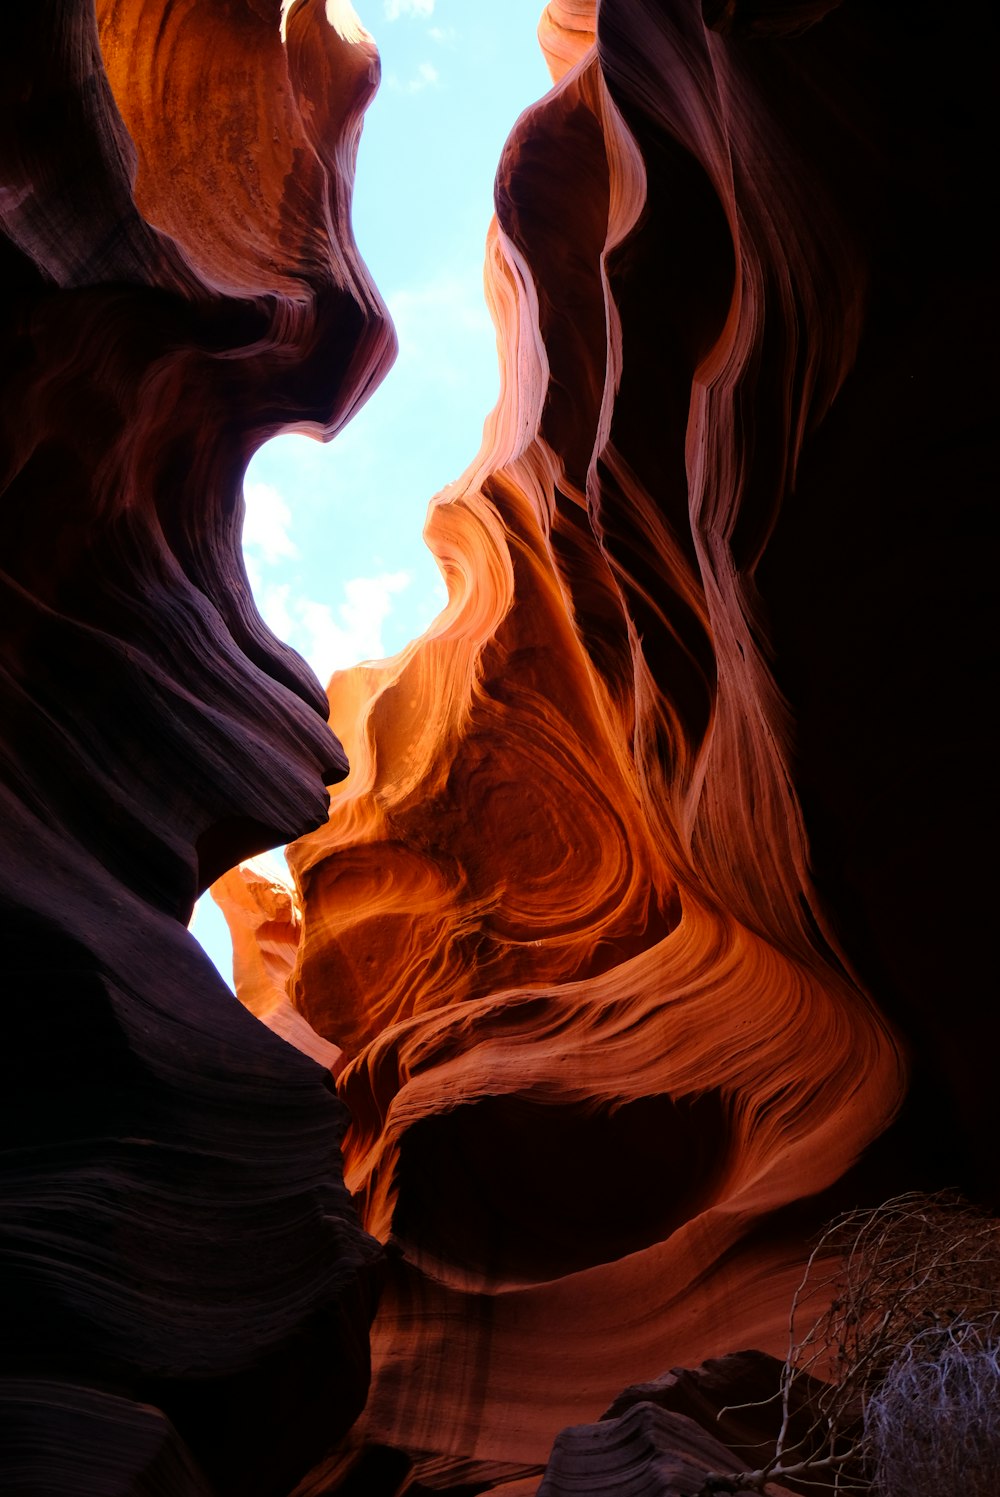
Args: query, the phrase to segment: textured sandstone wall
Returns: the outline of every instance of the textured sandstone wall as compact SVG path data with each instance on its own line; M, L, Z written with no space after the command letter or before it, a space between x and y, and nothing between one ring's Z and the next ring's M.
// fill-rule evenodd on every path
M299 0L282 38L278 0L44 0L7 16L0 65L2 724L5 1201L0 1230L0 1487L15 1492L193 1494L535 1492L561 1428L543 1491L674 1491L714 1455L672 1402L626 1401L596 1433L586 1428L624 1387L747 1345L778 1351L808 1232L837 1204L920 1183L955 1183L995 1201L991 910L982 874L988 653L985 438L991 427L996 248L983 189L991 164L981 12L916 4L901 18L851 0L552 0L539 31L557 86L519 121L500 163L486 269L503 379L480 455L432 505L426 533L449 584L448 608L398 659L341 675L323 692L256 616L239 555L241 474L262 439L295 424L331 436L372 389L392 356L392 333L350 239L349 200L357 133L378 62L341 7ZM241 1008L184 929L196 892L260 848L294 837L292 894L247 867L219 885L236 934Z
M373 1394L347 1448L301 1488L328 1491L367 1447L404 1451L428 1485L511 1479L510 1493L533 1490L557 1428L595 1418L625 1382L746 1345L782 1351L788 1305L809 1233L838 1202L927 1180L989 1189L991 1163L981 1139L994 1034L959 968L984 971L985 949L941 872L975 860L975 769L956 815L940 815L925 790L959 742L981 754L983 716L953 676L941 686L951 706L930 732L917 728L944 638L960 675L984 660L981 571L965 540L982 512L970 446L982 395L953 392L954 371L972 356L962 310L989 290L977 189L977 88L957 107L954 55L928 7L897 28L861 6L603 2L547 6L539 33L558 85L518 122L499 167L486 272L504 387L476 462L432 504L426 533L449 584L449 606L424 637L395 660L335 677L328 694L351 764L325 826L295 844L285 966L274 994L345 1054L334 1062L351 1115L346 1175L368 1229L391 1247L387 1283L373 1330ZM939 919L962 929L958 954ZM926 108L932 83L948 107Z
M0 671L4 1036L0 1052L5 1194L0 1231L0 1489L21 1493L281 1493L354 1417L366 1397L374 1246L360 1230L341 1183L339 1144L346 1116L323 1071L272 1036L236 1003L185 928L196 894L240 857L318 824L345 763L320 687L300 660L266 631L251 600L239 550L243 467L260 440L292 423L331 433L366 394L391 359L392 333L351 241L347 210L359 117L378 77L373 48L343 43L313 0L296 8L282 44L278 0L221 5L46 0L5 14L0 52L0 260L2 275L0 615L4 642Z

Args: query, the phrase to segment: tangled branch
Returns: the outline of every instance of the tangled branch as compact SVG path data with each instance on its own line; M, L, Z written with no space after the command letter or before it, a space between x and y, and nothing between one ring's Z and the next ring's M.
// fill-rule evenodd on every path
M780 1381L781 1422L773 1458L758 1470L711 1478L704 1492L766 1492L769 1483L787 1477L839 1494L871 1491L872 1483L889 1497L901 1491L996 1492L997 1472L988 1487L940 1485L926 1474L901 1486L891 1473L904 1471L906 1435L898 1423L905 1411L912 1427L930 1407L932 1390L941 1412L960 1396L968 1418L968 1433L958 1436L956 1417L940 1418L935 1436L940 1464L945 1445L955 1469L966 1473L968 1461L981 1458L972 1447L998 1438L994 1413L991 1436L977 1434L977 1407L997 1393L995 1380L1000 1339L1000 1222L964 1203L953 1193L900 1195L875 1208L849 1212L833 1222L814 1247L791 1307L788 1351ZM809 1417L793 1421L792 1414L805 1405Z
M988 1334L983 1323L959 1318L943 1329L921 1332L899 1357L865 1407L864 1426L875 1489L886 1497L910 1497L914 1492L962 1493L964 1497L995 1497L1000 1481L1000 1346L995 1319Z

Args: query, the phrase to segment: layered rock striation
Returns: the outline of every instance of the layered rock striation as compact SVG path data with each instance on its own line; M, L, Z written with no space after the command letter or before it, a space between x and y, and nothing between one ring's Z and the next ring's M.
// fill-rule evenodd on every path
M783 1353L789 1303L811 1232L838 1202L944 1178L989 1191L992 1166L981 1146L996 1034L977 1004L987 923L962 913L975 853L984 725L971 683L985 663L979 443L986 413L979 380L986 358L969 334L971 307L989 304L978 86L958 87L960 50L921 6L898 23L857 5L601 2L548 5L539 30L557 86L518 122L500 162L485 274L500 350L502 393L477 460L432 505L425 534L449 585L449 605L425 636L394 660L334 677L328 695L351 765L324 826L289 849L298 892L287 997L317 1033L343 1051L338 1086L351 1111L346 1176L368 1230L390 1247L387 1285L373 1330L374 1389L349 1446L301 1488L332 1492L367 1450L394 1451L428 1488L534 1490L557 1429L593 1420L624 1384L749 1345Z
M539 30L556 86L518 121L499 166L486 272L503 385L478 457L431 506L426 535L448 583L448 607L402 656L319 683L258 618L239 556L242 471L262 439L293 426L331 437L372 390L392 357L392 333L350 236L350 190L360 121L379 71L372 41L338 0L44 2L6 19L0 133L3 704L4 1210L0 1234L0 1487L13 1492L196 1494L689 1491L726 1452L710 1439L716 1374L661 1376L751 1346L779 1354L809 1234L837 1203L947 1181L994 1200L990 917L978 871L985 761L985 502L996 248L983 190L990 165L982 12L913 5L902 18L836 0L551 0ZM237 943L238 1005L185 931L195 894L218 877ZM294 891L274 886L247 858L290 836Z
M44 2L5 16L0 73L0 263L2 267L0 614L3 623L0 910L5 957L2 1074L4 1201L0 1231L0 1486L7 1493L281 1493L359 1413L367 1392L375 1246L361 1229L342 1184L339 1146L346 1118L325 1070L277 1039L237 1003L185 928L197 893L240 858L325 821L328 785L347 770L319 683L257 616L240 556L242 471L262 439L293 424L329 436L367 395L392 358L392 331L350 238L349 199L358 128L379 71L371 40L341 36L315 0L293 6L282 38L280 0L213 6L105 0L98 4Z

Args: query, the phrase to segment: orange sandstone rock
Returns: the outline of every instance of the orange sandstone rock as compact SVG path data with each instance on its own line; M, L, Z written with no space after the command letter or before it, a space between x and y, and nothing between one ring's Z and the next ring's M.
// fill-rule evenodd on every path
M596 0L550 0L543 10L538 29L538 39L554 82L559 82L566 72L580 62L595 41Z
M779 1353L809 1234L838 1199L945 1170L975 1180L975 1095L949 1060L951 1025L995 1053L974 1003L941 1004L932 973L948 971L952 941L933 921L927 852L907 833L909 869L893 854L891 887L877 875L905 817L923 819L914 754L929 775L933 756L891 718L912 704L890 674L897 618L915 619L939 537L963 563L962 520L940 518L925 410L935 389L955 441L962 424L946 390L959 336L946 322L961 255L946 242L942 206L981 233L971 165L951 187L934 171L936 122L917 124L936 46L922 21L896 29L853 6L602 2L591 50L588 7L549 5L540 32L558 86L520 120L499 165L486 280L501 353L502 392L478 458L432 505L425 534L448 582L449 605L424 636L394 660L334 677L328 695L353 768L333 793L329 823L290 848L303 926L288 991L296 1010L349 1057L338 1085L351 1110L346 1173L368 1229L388 1245L392 1267L373 1330L374 1388L350 1449L398 1453L414 1481L531 1487L532 1478L497 1466L542 1466L558 1429L591 1421L625 1383L750 1344ZM919 333L917 305L946 353L911 410L899 384ZM980 150L971 110L948 117L953 161L971 162ZM924 1147L928 1067L949 1142ZM969 830L935 821L942 866L954 867ZM869 773L882 787L871 834L852 820ZM900 463L921 514L882 492ZM344 1467L339 1454L301 1489L319 1492ZM914 567L890 559L902 545L926 558ZM864 656L852 598L865 598Z
M995 1191L991 915L980 857L986 642L981 437L992 419L990 307L998 257L985 197L988 89L975 5L954 28L918 5L899 20L846 0L603 0L599 7L551 0L540 33L558 86L519 122L500 163L486 269L503 385L478 458L432 505L426 533L448 583L447 609L398 659L334 678L328 700L351 773L317 682L256 615L238 552L241 474L261 439L292 426L331 436L368 395L392 358L392 332L350 237L349 196L360 118L378 76L371 40L343 2L102 0L17 9L0 58L0 263L6 295L0 411L2 702L0 919L5 957L3 1313L0 1486L82 1491L240 1494L566 1489L689 1485L715 1454L645 1395L593 1434L593 1422L622 1388L748 1345L778 1352L809 1234L837 1201L923 1182ZM184 927L196 892L223 874L247 1012L214 977ZM294 894L237 864L293 837ZM386 1283L368 1346L377 1247L385 1243Z
M239 1006L185 928L197 893L237 861L324 821L330 784L347 771L321 688L303 662L266 629L252 602L239 550L244 466L262 438L293 426L329 435L366 396L392 359L393 335L351 240L348 209L356 130L378 70L370 44L331 28L321 3L295 4L282 41L279 0L209 5L103 0L100 5L39 3L5 17L0 63L0 494L0 674L4 1043L0 1050L4 1204L0 1262L0 1487L5 1491L283 1494L352 1421L366 1399L376 1246L361 1230L342 1182L339 1147L346 1116L326 1073ZM334 1051L318 1039L307 1046L328 1066Z
M233 931L234 955L234 981L244 1005L276 1033L336 1074L342 1068L343 1052L317 1034L288 1000L287 984L295 963L301 922L292 890L261 861L251 860L241 864L213 885L212 893Z

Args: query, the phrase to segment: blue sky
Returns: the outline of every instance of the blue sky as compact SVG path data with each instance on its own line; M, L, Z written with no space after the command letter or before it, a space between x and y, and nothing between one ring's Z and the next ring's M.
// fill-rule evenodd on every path
M271 629L305 656L324 683L333 671L361 661L393 654L424 629L445 601L443 582L420 537L428 503L436 492L461 473L479 449L483 423L499 392L495 338L483 296L482 271L494 172L504 142L520 111L546 91L550 82L534 33L544 0L367 0L354 6L382 53L382 85L366 116L353 201L356 241L396 325L401 352L384 383L341 435L325 445L300 436L279 437L256 453L245 478L244 554L258 606ZM206 895L196 913L193 930L228 981L232 975L229 936L222 915Z

